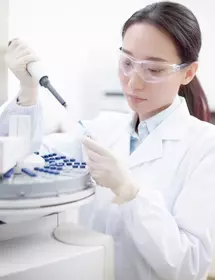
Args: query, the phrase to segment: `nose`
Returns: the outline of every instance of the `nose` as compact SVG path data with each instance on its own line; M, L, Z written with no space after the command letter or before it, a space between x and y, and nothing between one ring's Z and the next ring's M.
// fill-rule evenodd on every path
M143 89L144 87L145 82L143 80L136 71L133 71L133 72L130 77L129 80L128 84L129 88L133 91L139 91Z

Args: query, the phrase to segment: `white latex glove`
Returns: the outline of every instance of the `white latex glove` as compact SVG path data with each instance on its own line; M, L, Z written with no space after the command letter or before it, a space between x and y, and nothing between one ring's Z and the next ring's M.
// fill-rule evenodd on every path
M8 67L12 72L18 79L20 82L20 91L18 95L19 104L25 106L29 106L35 104L37 100L39 88L38 84L30 75L27 71L26 67L28 63L38 61L39 59L36 55L34 51L27 46L24 42L19 39L14 39L8 48L7 52L5 56L5 60Z
M119 204L129 201L135 198L139 188L134 182L132 178L131 179L131 174L128 168L108 149L102 146L95 141L87 137L83 137L82 141L85 147L88 158L87 163L89 170L95 182L101 186L106 187L111 189L116 196L113 202Z

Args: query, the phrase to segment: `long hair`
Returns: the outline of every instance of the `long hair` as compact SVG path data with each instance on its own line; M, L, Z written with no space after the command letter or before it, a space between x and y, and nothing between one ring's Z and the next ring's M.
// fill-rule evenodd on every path
M181 59L181 63L191 63L198 60L199 53L201 48L202 40L201 31L197 19L191 11L183 5L176 3L164 1L165 2L159 2L149 5L133 14L124 24L122 32L122 38L130 26L136 23L146 22L169 34L175 44L178 54ZM210 121L210 111L204 91L196 75L193 80L189 84L181 86L178 94L186 99L186 100L190 114L204 121Z

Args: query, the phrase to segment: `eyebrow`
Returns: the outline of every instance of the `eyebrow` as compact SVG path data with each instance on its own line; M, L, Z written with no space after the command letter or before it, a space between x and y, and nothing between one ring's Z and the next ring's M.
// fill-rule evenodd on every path
M157 61L164 62L169 62L167 60L159 57L149 56L151 57L146 57L145 60ZM128 50L125 49L121 47L120 50L129 55L133 57L134 57L133 53Z

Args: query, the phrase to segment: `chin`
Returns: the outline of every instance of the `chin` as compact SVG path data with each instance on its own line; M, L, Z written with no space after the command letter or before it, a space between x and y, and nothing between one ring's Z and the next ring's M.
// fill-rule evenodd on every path
M146 112L151 111L151 108L149 108L149 105L147 101L139 102L132 102L128 101L128 104L131 109L137 112L141 111L144 112L142 111Z

